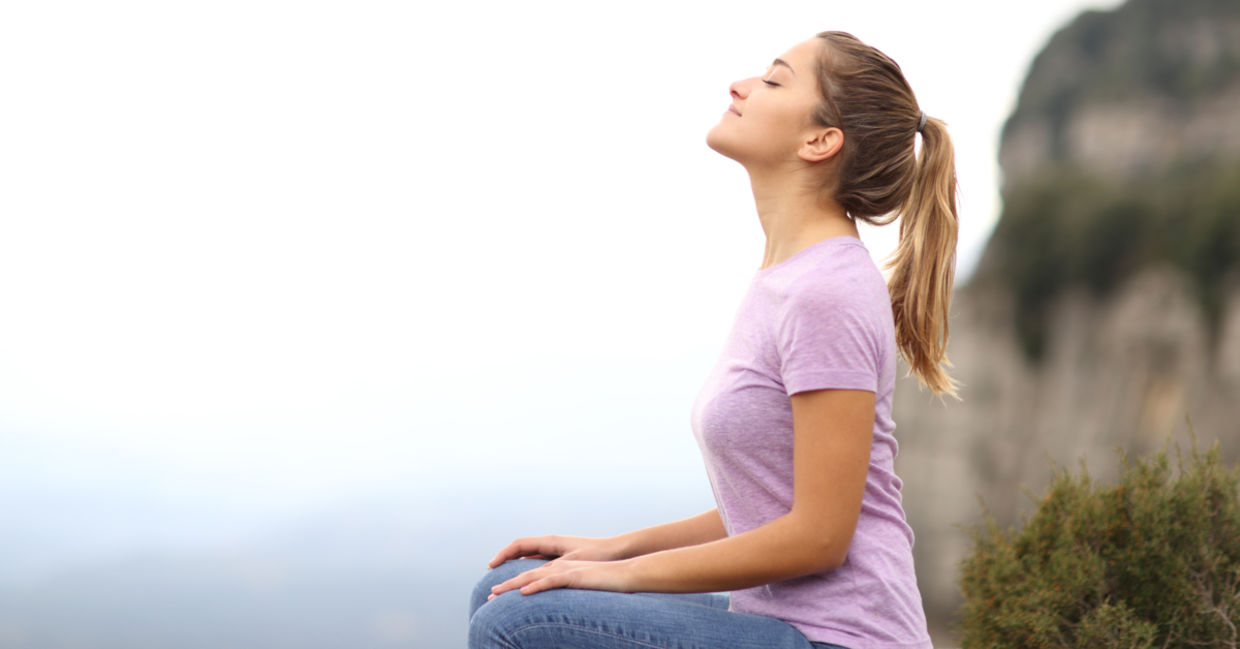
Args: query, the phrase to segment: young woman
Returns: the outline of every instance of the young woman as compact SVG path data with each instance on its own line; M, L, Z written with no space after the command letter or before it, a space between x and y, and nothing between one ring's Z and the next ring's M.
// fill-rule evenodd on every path
M902 511L891 410L898 352L931 390L955 395L953 382L943 369L956 242L955 174L952 147L942 121L924 116L897 63L843 32L824 32L777 57L764 75L731 84L732 104L706 138L710 148L741 163L748 172L766 242L763 261L752 280L720 360L693 406L692 427L702 451L718 507L697 516L608 538L549 536L516 539L497 554L473 594L468 644L475 649L811 648L906 649L931 647L910 552L914 538ZM859 239L856 221L887 224L899 215L901 239L886 283Z

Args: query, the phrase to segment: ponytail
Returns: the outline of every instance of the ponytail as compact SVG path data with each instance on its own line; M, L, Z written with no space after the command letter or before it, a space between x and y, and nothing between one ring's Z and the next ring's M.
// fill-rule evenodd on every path
M839 173L822 187L851 217L875 225L889 224L898 214L900 231L898 248L886 266L893 271L888 281L895 327L897 348L919 380L936 393L957 396L956 384L947 373L948 310L953 283L957 232L956 180L953 147L942 120L925 117L899 66L883 53L844 32L830 31L817 34L823 41L816 71L822 98L812 115L819 125L839 127L845 134ZM916 132L923 134L920 155L916 152Z
M948 314L953 283L958 228L955 171L953 147L943 121L928 117L922 130L922 147L915 166L912 189L900 212L899 246L886 266L892 271L888 283L894 317L897 346L915 376L934 392L957 397L957 384L943 368L952 366L945 355L948 333Z

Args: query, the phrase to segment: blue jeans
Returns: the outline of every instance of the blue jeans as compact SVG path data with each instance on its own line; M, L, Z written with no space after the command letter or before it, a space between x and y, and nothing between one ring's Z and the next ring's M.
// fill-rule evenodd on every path
M525 596L514 589L487 601L491 587L545 562L539 559L512 560L488 572L473 589L470 608L468 649L845 649L835 645L812 643L790 624L771 617L728 611L728 595L716 594L621 593L572 589L556 589Z

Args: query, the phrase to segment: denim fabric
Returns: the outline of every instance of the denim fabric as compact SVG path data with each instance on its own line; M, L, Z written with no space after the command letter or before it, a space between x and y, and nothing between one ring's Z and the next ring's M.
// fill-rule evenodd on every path
M536 558L509 561L487 573L475 587L470 600L469 649L844 649L835 645L809 642L797 629L780 620L769 617L728 611L728 595L716 594L621 593L572 589L556 589L527 596L512 590L488 601L491 587L545 562Z

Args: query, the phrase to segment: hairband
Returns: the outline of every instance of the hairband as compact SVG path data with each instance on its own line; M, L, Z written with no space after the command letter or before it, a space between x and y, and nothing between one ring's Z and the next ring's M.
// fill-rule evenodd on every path
M920 115L920 119L917 128L917 132L922 132L926 123L926 116L923 110Z

